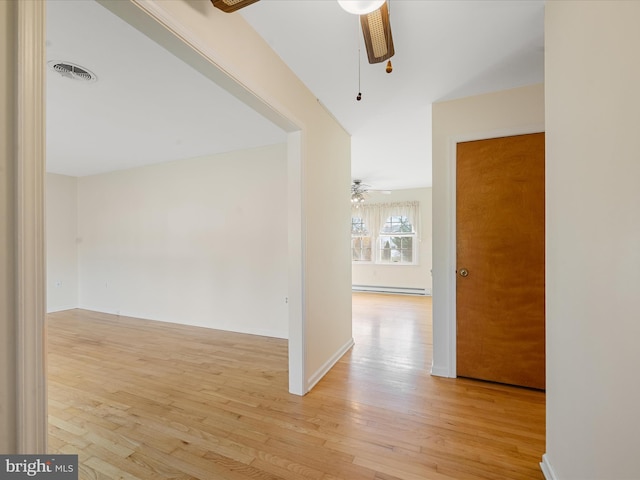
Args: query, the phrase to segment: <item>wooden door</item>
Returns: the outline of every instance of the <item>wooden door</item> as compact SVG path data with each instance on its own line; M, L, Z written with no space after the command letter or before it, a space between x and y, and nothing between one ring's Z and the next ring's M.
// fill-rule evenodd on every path
M545 387L545 296L544 133L458 143L457 148L456 216L457 258L456 306L457 312L457 375L462 376L541 389Z

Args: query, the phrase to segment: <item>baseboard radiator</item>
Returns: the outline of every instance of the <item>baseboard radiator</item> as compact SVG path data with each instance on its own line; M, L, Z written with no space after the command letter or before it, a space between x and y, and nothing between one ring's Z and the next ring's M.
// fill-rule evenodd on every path
M352 291L357 292L387 293L399 294L412 295L418 295L425 296L431 294L429 289L422 288L400 287L375 286L363 285L352 285Z

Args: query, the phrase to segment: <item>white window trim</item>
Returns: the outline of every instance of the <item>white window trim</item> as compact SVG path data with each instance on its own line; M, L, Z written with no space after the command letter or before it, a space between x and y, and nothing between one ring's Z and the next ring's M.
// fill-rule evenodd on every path
M411 233L391 234L380 234L376 239L376 264L381 265L388 265L396 267L399 266L414 266L419 265L417 244L419 246L419 242L417 239L417 234L415 231ZM402 262L382 261L381 257L383 249L380 246L380 244L382 237L408 237L413 239L412 246L412 262Z
M353 212L352 210L351 223L351 240L361 238L366 238L370 239L369 243L372 249L371 256L371 260L353 260L353 246L351 247L352 249L351 255L352 259L352 265L370 264L374 263L375 255L375 250L373 242L374 240L371 234L367 224L365 220L362 215L358 215L359 211ZM353 232L354 219L358 219L360 224L361 224L365 233L355 234Z
M353 250L352 253L352 264L358 264L356 265L367 264L372 264L376 262L374 262L375 256L375 250L376 250L375 246L373 242L373 238L370 234L368 235L353 235L352 233L351 239L364 238L369 238L372 252L371 255L371 260L354 260L353 257Z
M372 252L371 261L352 260L352 265L369 265L399 267L415 266L419 265L420 225L420 206L418 201L412 201L408 202L386 203L360 204L352 207L352 218L361 218L370 235L357 235L371 238ZM381 257L382 250L380 247L380 239L387 236L411 236L413 240L412 262L382 262ZM403 216L408 218L413 228L413 232L410 234L406 233L402 234L385 234L381 230L390 216ZM353 239L356 235L352 235Z

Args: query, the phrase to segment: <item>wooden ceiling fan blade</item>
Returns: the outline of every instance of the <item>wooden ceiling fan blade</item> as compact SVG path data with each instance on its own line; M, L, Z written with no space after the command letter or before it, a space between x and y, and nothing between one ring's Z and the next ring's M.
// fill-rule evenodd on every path
M211 0L212 4L217 8L221 10L226 13L230 13L250 5L260 0Z
M387 1L379 9L367 14L360 16L360 20L369 62L372 64L382 62L392 57L395 53L394 48L389 17L389 13Z

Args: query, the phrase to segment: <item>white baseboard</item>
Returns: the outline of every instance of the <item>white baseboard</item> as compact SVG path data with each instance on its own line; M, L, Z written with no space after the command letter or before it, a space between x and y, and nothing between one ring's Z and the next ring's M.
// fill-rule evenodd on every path
M68 306L56 307L49 309L48 308L46 313L54 313L68 310L72 310L80 307L77 306L75 305L71 306Z
M549 461L547 454L543 454L542 458L542 462L540 464L541 469L544 475L546 480L559 480L552 467Z
M120 315L120 314L119 310L115 309L91 306L83 305L78 305L76 308L84 310L93 311L93 312L109 314L114 315Z
M288 331L284 331L268 329L254 328L246 328L229 325L213 325L194 322L179 322L167 319L161 319L144 316L135 313L123 312L117 309L113 309L87 306L77 306L76 308L101 313L152 321L181 325L198 327L244 334L283 339L288 339Z
M378 286L364 285L352 285L352 291L360 292L383 293L389 293L411 295L421 295L419 296L431 295L430 289L423 288L403 287Z
M307 381L306 394L314 388L314 387L329 371L340 359L346 352L354 346L354 341L352 337L348 342L347 342L313 374Z

